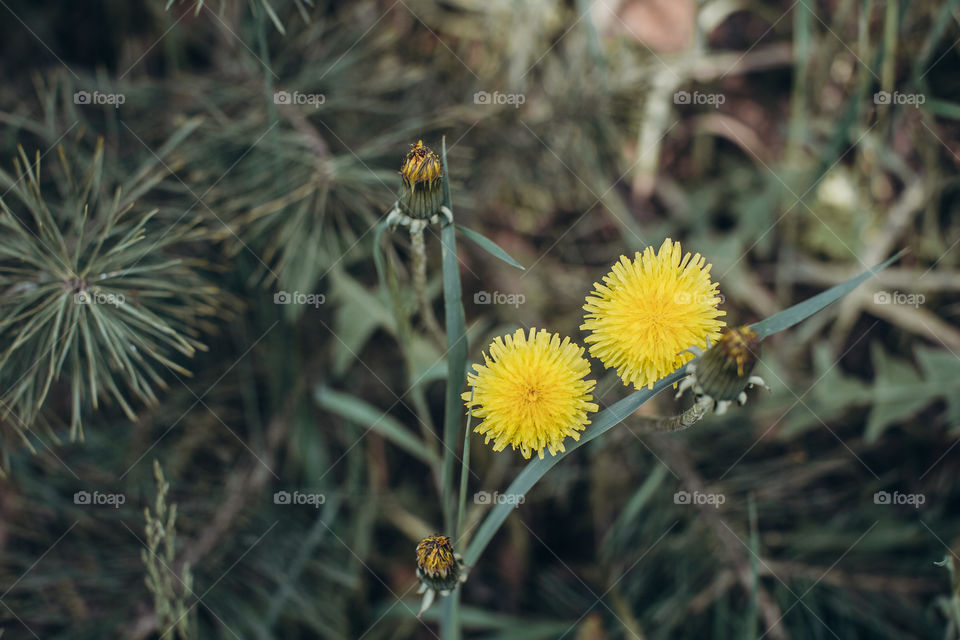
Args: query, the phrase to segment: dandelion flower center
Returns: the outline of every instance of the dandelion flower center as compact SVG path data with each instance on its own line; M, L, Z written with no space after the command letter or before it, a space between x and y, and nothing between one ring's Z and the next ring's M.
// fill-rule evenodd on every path
M493 341L484 355L484 364L474 364L475 373L468 374L468 382L473 391L464 393L462 397L475 416L483 419L474 432L485 435L486 443L494 440L493 449L500 452L509 444L528 459L535 450L542 460L546 448L552 455L565 450L563 441L568 435L577 441L588 422L588 414L599 410L590 393L595 385L595 381L583 379L589 374L589 364L583 356L584 349L564 338L544 330L531 329L528 336L521 330Z
M694 356L685 350L693 346L706 349L708 340L715 341L725 323L717 318L726 314L717 308L721 299L709 276L711 267L700 254L683 254L681 246L667 238L656 254L650 246L632 260L623 255L603 279L603 284L596 283L583 308L587 312L581 329L592 332L586 339L592 356L599 358L607 368L614 368L625 384L632 384L637 388L652 387L655 382L689 361Z

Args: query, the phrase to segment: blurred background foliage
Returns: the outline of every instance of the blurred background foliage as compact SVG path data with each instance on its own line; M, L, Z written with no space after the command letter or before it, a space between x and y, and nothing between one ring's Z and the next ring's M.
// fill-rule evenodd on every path
M435 147L446 135L457 220L491 238L528 268L517 272L466 242L460 250L472 359L494 335L534 325L578 337L583 296L619 256L671 236L712 261L730 324L753 322L909 247L909 255L833 307L766 344L760 371L774 390L685 434L638 438L624 425L557 467L507 522L464 586L463 620L470 638L957 638L960 620L954 565L960 545L955 445L960 435L960 248L960 123L960 1L664 0L231 1L93 0L84 3L0 2L0 132L3 238L0 242L3 483L0 487L0 621L6 638L152 638L163 634L141 555L148 544L143 509L156 503L152 463L159 460L176 512L172 573L191 580L188 633L203 638L436 638L435 611L415 620L413 546L442 525L438 491L445 346L423 331L410 282L408 240L400 233L384 241L398 305L381 288L373 262L373 227L397 196L399 159L418 138ZM501 491L522 466L520 457L475 445L470 491ZM128 296L129 310L71 306L72 295L102 277L104 290ZM99 233L116 253L77 280L60 258L89 255ZM324 493L321 507L275 504L275 491ZM601 406L625 394L618 379L595 368ZM723 493L722 506L675 504L677 491ZM124 494L120 508L75 503L81 491ZM876 504L877 491L924 495L922 506ZM123 105L76 104L77 91L124 95ZM282 292L324 295L318 305L274 304ZM278 91L323 96L322 104L277 103ZM523 295L523 304L484 304L482 292ZM882 104L876 93L923 96L923 104ZM521 105L487 102L477 92L524 96ZM665 395L642 410L667 414L678 406ZM433 274L439 275L439 241L427 231ZM488 507L469 504L468 531ZM441 311L439 276L429 289Z

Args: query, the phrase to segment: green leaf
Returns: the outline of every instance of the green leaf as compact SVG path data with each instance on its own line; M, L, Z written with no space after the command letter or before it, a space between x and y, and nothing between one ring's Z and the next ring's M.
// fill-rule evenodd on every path
M922 108L936 115L949 118L960 120L960 105L935 99L932 99L925 102Z
M336 302L336 309L334 317L334 335L338 337L332 342L333 356L332 372L338 377L342 376L355 361L367 342L377 329L381 327L392 333L396 331L396 320L381 298L367 290L364 286L340 269L334 269L331 274L331 296Z
M463 406L460 395L465 384L468 347L456 242L456 225L446 223L441 230L442 258L442 273L448 353L447 357L448 371L446 390L444 420L444 453L441 478L443 490L443 503L445 530L452 532L455 527L454 485L456 452L461 439L461 420L463 413ZM459 608L459 590L455 590L444 609L443 637L452 640L460 640ZM444 205L453 213L450 189L445 137L442 142L443 184Z
M933 400L931 393L935 394L936 390L925 385L915 370L908 362L892 357L877 343L871 343L872 359L876 373L873 391L873 402L867 422L865 437L867 443L874 443L890 425L919 411Z
M836 362L831 347L823 342L813 345L814 378L817 382L802 403L797 403L787 416L779 437L785 440L793 439L800 433L811 429L822 428L823 423L830 424L832 420L839 418L852 406L870 404L872 397L870 386L854 376L847 376Z
M447 224L441 230L443 284L448 355L448 371L444 420L444 462L442 470L442 484L444 491L445 528L450 532L453 528L453 499L455 453L461 440L460 429L463 407L460 395L465 384L467 355L466 330L455 233L455 225ZM453 212L449 183L445 139L442 148L444 204Z
M495 257L518 269L525 270L523 266L514 259L495 243L481 234L470 229L456 224L457 229L477 245Z
M875 274L900 258L907 250L902 250L892 257L875 267L845 282L835 286L802 302L761 321L751 326L762 339L791 327L806 319L840 299Z
M960 426L960 374L960 364L954 354L948 351L924 346L918 346L915 351L916 358L929 387L935 387L944 398L947 404L946 423L954 426L951 434L956 435Z
M422 442L395 419L388 414L351 395L337 391L321 385L314 389L314 399L320 407L343 417L383 436L415 457L431 465L440 462L433 452L424 446Z
M564 452L531 461L515 479L504 493L510 495L524 495L552 468L563 459L579 448L616 426L659 392L681 379L685 374L681 371L676 371L660 381L651 389L640 390L619 401L596 415L579 441L567 446ZM514 504L500 503L493 507L471 541L463 557L468 566L474 565L492 538L510 513L515 511Z

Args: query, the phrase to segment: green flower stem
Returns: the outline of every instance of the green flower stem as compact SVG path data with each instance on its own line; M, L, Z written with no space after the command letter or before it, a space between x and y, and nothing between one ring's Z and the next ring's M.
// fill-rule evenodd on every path
M424 238L424 233L422 229L410 231L412 257L413 261L413 281L422 319L428 331L436 338L443 343L444 334L432 309L427 293L427 257Z
M691 427L700 421L710 413L709 405L698 402L680 414L671 416L638 416L631 423L631 431L638 434L681 431Z
M466 496L468 491L469 459L470 455L470 440L472 417L472 409L468 411L466 429L465 427L464 435L461 465L461 471L458 506L456 522L453 532L453 540L455 545L459 543L465 509ZM470 399L472 404L474 391L472 388Z

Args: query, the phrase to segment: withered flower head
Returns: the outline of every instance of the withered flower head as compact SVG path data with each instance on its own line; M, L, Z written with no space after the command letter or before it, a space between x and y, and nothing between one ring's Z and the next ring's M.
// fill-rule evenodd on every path
M438 535L433 535L422 540L416 548L417 562L417 576L420 582L420 587L418 592L424 595L418 617L424 613L431 605L437 595L446 596L461 583L467 580L467 569L464 565L461 557L455 552L449 537Z
M405 158L401 170L401 174L405 183L412 185L416 183L431 183L438 182L443 175L442 165L438 156L420 140L415 145L411 145L411 149Z
M723 334L717 343L706 351L696 369L697 381L704 393L718 401L731 401L737 399L739 395L747 386L758 359L760 340L756 332L747 325L730 329Z
M420 578L432 588L439 590L451 589L458 583L459 575L459 564L450 539L445 536L435 535L423 539L416 548L418 571Z
M422 140L411 147L403 162L400 172L402 179L398 205L403 213L414 219L427 219L437 214L442 204L442 186L443 168L439 156L423 144Z

